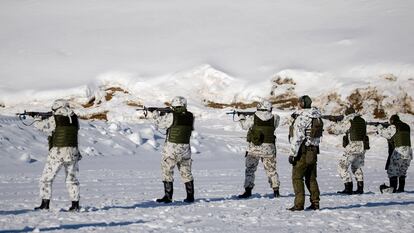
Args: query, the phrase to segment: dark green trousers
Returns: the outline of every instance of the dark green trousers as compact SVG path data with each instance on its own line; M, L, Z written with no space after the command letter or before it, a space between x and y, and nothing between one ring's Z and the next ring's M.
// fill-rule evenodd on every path
M299 150L298 157L296 157L296 163L293 167L292 172L292 182L295 195L295 199L294 203L296 207L304 208L305 199L304 178L306 186L310 193L310 199L311 203L319 203L320 197L319 199L320 194L318 184L316 179L317 177L317 160L318 148L313 146L309 147L302 145Z

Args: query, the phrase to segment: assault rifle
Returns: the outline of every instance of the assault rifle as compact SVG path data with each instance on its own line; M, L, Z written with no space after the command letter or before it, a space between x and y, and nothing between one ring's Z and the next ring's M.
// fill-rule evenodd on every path
M148 113L149 112L153 113L151 112L157 111L159 112L161 116L166 114L168 113L172 113L173 111L173 109L169 107L149 107L143 106L143 108L139 108L135 110L139 111L143 111L144 112L144 116L147 117Z
M41 120L44 120L48 118L53 116L53 114L50 110L50 112L33 112L31 111L27 112L26 110L22 113L16 113L16 114L22 122L24 125L29 126L33 124L35 122L32 122L31 124L27 124L23 121L28 117L26 116L35 117L40 117Z
M367 122L366 124L368 125L377 126L381 125L386 128L390 126L390 123L386 122Z
M51 112L34 112L28 111L30 112L25 111L22 113L17 113L16 116L17 114L19 118L24 120L25 118L26 120L26 116L35 117L39 117L43 120L48 118L52 116L54 114L50 111Z
M250 116L255 114L254 110L253 112L243 111L238 111L234 110L230 112L225 113L228 115L233 115L233 121L235 121L234 118L235 120L235 115L239 116L241 115L246 116Z
M322 115L321 118L324 119L331 121L336 122L336 123L341 121L345 118L344 117L343 115Z

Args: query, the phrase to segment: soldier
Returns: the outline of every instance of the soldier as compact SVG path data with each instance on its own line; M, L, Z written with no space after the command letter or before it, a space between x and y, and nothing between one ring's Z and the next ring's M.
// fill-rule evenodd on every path
M364 166L365 150L368 148L366 143L368 142L367 137L366 122L359 114L355 113L354 108L348 107L345 111L344 119L337 124L333 129L334 133L339 134L346 134L343 138L343 146L346 150L340 159L337 169L340 176L344 183L345 189L337 193L350 195L353 194L363 194L364 182L362 167ZM354 175L357 182L357 190L353 192L353 184L351 174L349 167Z
M297 112L296 118L293 123L290 153L289 156L289 163L293 165L292 172L292 182L295 195L294 206L287 210L298 211L304 210L305 196L304 184L303 180L305 177L305 184L310 193L310 199L311 205L306 209L313 210L319 210L320 193L317 181L317 154L319 154L319 146L323 131L323 124L320 111L316 108L310 106L312 102L309 96L306 95L299 98L299 109Z
M255 174L260 159L268 176L268 180L272 189L273 189L274 197L280 197L279 188L280 184L278 174L276 170L276 146L275 144L276 140L275 131L279 124L280 118L277 114L272 114L272 105L268 100L264 100L257 104L257 110L254 115L246 116L240 114L240 124L242 128L248 131L247 141L249 142L245 160L246 169L245 170L245 180L244 184L245 192L237 197L242 198L249 198L252 194L252 190L254 187Z
M187 110L187 103L186 98L179 96L173 98L171 105L174 112L160 116L158 111L154 111L154 122L158 128L167 129L166 140L162 152L162 156L161 167L162 171L165 195L161 198L156 200L157 202L166 203L171 203L173 196L173 179L174 167L177 165L179 172L180 170L181 177L185 184L187 196L184 201L189 203L194 202L194 184L191 169L192 162L191 155L190 138L193 130L194 120L193 114Z
M61 168L64 167L66 176L66 184L72 204L68 211L79 211L79 201L80 197L79 190L79 182L76 177L78 170L78 162L81 158L78 148L78 138L79 124L77 115L73 111L66 100L62 99L59 99L53 102L52 108L53 116L44 120L36 119L34 126L40 130L45 132L50 133L49 139L49 154L40 181L40 196L42 200L41 205L34 210L49 209L50 200L52 195L52 184L55 177Z
M392 115L389 121L390 126L385 128L381 125L378 126L378 133L390 141L394 148L391 155L387 161L386 168L389 179L390 187L384 184L380 186L381 194L383 191L392 193L399 192L404 192L406 175L408 168L413 157L413 151L412 153L410 134L410 129L409 125L401 121L398 115Z

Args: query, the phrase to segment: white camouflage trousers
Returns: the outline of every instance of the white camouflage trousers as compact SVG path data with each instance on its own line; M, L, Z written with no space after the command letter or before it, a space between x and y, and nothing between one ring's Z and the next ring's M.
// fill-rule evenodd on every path
M351 182L352 182L351 172L349 171L349 167L351 167L351 170L355 177L356 181L364 181L362 168L364 165L365 152L362 153L346 153L340 158L339 163L337 169L340 176L344 183Z
M176 165L180 173L182 180L184 183L189 182L193 180L192 172L191 171L192 161L191 157L189 158L184 158L180 156L170 157L172 156L163 156L162 158L161 165L163 180L165 182L173 182L174 180L174 169Z
M272 189L274 189L279 188L280 184L278 174L276 170L276 156L263 157L247 154L245 161L246 168L245 171L245 182L244 187L247 188L252 188L254 187L255 175L259 161L261 160L264 166L264 168L268 177L268 181Z
M51 199L52 195L52 185L55 177L62 167L64 167L65 173L65 177L66 185L71 201L79 201L80 197L80 193L79 182L76 177L78 170L78 156L79 154L77 148L65 147L60 148L54 147L50 150L40 181L40 197L43 199Z
M412 158L412 152L411 148L407 147L400 147L399 150L397 149L394 150L392 155L391 156L389 166L387 171L388 177L393 177L406 176L408 168L409 168Z

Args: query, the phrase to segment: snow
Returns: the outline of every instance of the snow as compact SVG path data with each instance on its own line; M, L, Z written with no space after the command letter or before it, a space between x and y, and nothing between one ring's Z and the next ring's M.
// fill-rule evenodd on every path
M46 136L30 127L26 127L17 122L0 123L0 150L1 160L0 187L0 232L26 232L39 231L88 232L92 231L113 232L251 232L267 232L276 230L282 232L340 232L347 231L372 232L412 232L414 226L411 220L414 214L414 181L410 178L414 171L412 165L408 171L406 193L394 194L380 194L378 186L387 180L384 168L387 151L385 140L374 134L370 135L372 149L367 152L364 170L365 178L365 195L342 196L335 193L344 187L336 171L337 162L341 155L340 138L325 133L318 165L318 179L321 191L321 211L290 212L285 209L292 205L294 196L290 179L291 167L287 161L287 125L282 126L278 132L278 150L277 165L281 183L281 198L274 199L262 166L258 168L253 198L245 200L238 200L235 196L243 191L244 167L245 133L238 127L222 129L227 126L236 126L229 115L216 119L197 119L196 130L192 136L193 168L195 183L196 203L184 205L185 190L177 171L175 185L174 200L173 204L158 204L154 200L163 194L160 166L161 150L165 135L153 129L150 124L119 124L97 121L81 121L80 148L83 158L80 162L81 202L82 210L78 213L66 212L69 202L64 183L63 171L55 178L53 198L50 211L32 212L33 207L39 204L38 193L38 182L47 154Z
M374 134L374 128L370 127L371 150L367 151L364 170L366 194L343 196L336 193L343 185L336 171L337 163L342 153L341 137L331 135L325 130L318 163L318 179L321 191L321 211L288 212L294 197L291 181L291 167L288 163L287 120L295 106L275 107L273 111L281 115L281 126L277 133L277 167L281 182L281 198L273 199L263 168L259 164L253 198L241 201L235 197L243 191L245 142L246 133L226 114L231 108L218 109L207 107L208 103L228 104L241 102L247 104L264 98L280 100L284 96L296 98L307 93L324 114L338 114L352 101L351 94L360 93L361 111L367 120L384 121L392 114L398 113L403 121L414 124L414 71L412 14L414 2L401 0L389 1L355 0L346 1L306 0L276 1L266 0L248 1L212 0L208 1L112 0L64 0L24 1L2 0L0 7L0 232L181 232L414 232L414 195L413 166L409 167L405 194L381 194L377 187L388 180L384 168L387 155L386 140ZM62 172L56 177L50 211L32 211L40 202L38 195L38 182L47 157L47 136L30 126L24 126L15 114L24 111L49 111L53 101L59 98L68 99L78 115L89 119L94 114L106 113L107 120L81 120L80 148L83 158L80 162L81 203L82 211L78 213L66 212L69 202ZM161 152L166 132L159 132L137 108L143 106L163 106L177 95L185 96L196 119L191 145L196 203L184 204L185 190L177 171L175 177L174 203L166 205L158 204L153 200L163 195L160 166ZM373 110L385 110L385 116L376 120ZM332 123L325 122L327 130Z

